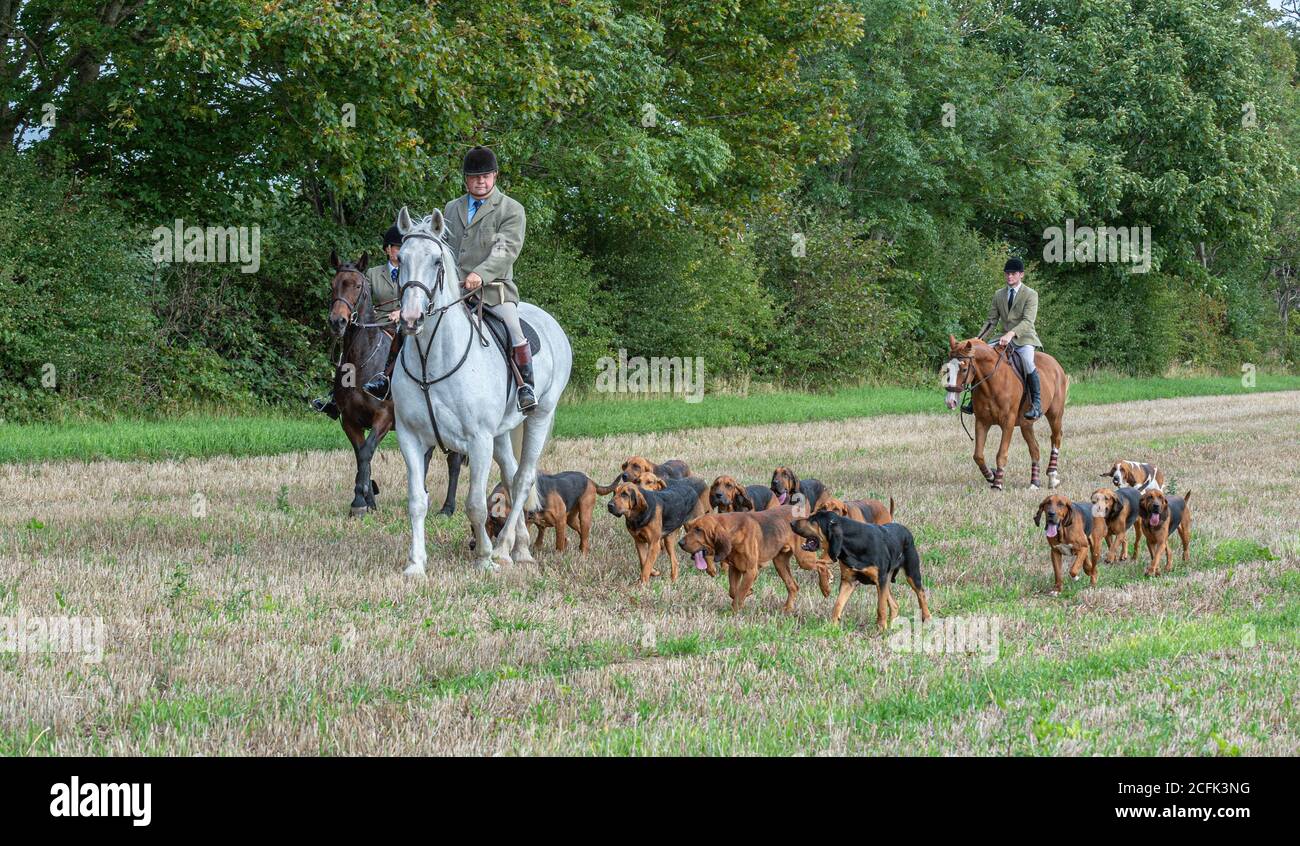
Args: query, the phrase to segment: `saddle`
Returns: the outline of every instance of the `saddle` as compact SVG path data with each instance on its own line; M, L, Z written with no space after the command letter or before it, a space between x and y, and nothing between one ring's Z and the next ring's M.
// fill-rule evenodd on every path
M506 372L505 388L507 397L518 378L516 366L513 360L508 328L502 320L486 308L478 309L478 298L474 297L465 302L472 314L482 314L482 325L492 337L503 356ZM540 338L536 330L520 315L521 328L529 345L531 354L535 357L540 349Z
M483 319L483 324L492 336L503 355L508 361L512 352L509 340L509 331L504 322L485 307L481 312ZM520 320L522 331L529 343L531 354L535 357L540 349L540 338L536 330L521 315ZM469 303L471 309L477 313L476 304Z

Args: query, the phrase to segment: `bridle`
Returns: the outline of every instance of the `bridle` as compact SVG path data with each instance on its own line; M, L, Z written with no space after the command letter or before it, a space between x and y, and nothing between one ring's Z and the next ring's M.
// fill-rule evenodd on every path
M361 276L362 280L359 293L355 302L349 300L342 296L336 295L332 299L329 308L331 312L336 303L343 303L348 310L347 325L357 326L360 318L362 302L369 296L369 285L365 275L355 268L350 266L349 272L354 272Z
M1011 348L1005 347L996 353L996 361L994 366L986 375L974 382L970 381L975 373L974 362L977 358L972 354L951 356L951 360L963 362L966 370L966 382L949 388L946 384L942 388L945 393L960 392L961 396L958 403L959 417L969 439L973 441L974 437L966 426L965 413L960 410L971 398L972 391L993 377L1003 360L1009 358Z
M411 279L399 286L399 300L403 300L407 290L412 288L422 291L426 297L425 309L416 323L414 346L420 362L419 376L413 373L406 360L407 343L403 342L399 357L404 372L420 389L425 398L429 419L439 447L445 455L450 452L443 443L429 396L429 388L454 374L465 364L477 333L483 347L490 345L481 328L483 303L481 296L476 305L479 321L469 320L473 329L469 334L464 352L456 364L443 374L433 379L426 378L428 374L428 362L436 334L447 311L458 305L463 304L478 291L471 290L445 305L434 307L434 294L443 290L445 286L445 262L439 259L436 279L432 285L427 285L419 280ZM421 348L419 337L425 319L436 314L437 319L428 335L428 343ZM411 233L404 236L403 240L417 238L442 243L436 236L424 233Z

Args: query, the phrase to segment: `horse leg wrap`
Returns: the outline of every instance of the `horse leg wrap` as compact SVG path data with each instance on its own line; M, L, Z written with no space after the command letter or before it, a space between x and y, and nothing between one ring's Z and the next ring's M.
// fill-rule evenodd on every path
M1059 449L1054 446L1051 450L1049 462L1047 471L1049 475L1057 473L1058 469Z
M987 466L981 466L980 469L986 481L992 483L994 479L994 475L992 471L987 468Z
M1040 466L1038 462L1033 462L1031 465L1031 479L1030 484L1034 487L1040 487Z
M1004 468L998 466L994 473L992 481L992 488L996 490L1003 490Z

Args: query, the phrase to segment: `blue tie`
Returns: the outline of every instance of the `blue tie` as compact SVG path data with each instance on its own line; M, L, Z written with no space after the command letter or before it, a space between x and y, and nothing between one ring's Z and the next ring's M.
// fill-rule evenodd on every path
M473 199L470 204L467 221L471 223L476 213L483 201L479 199Z
M390 277L392 282L395 283L397 282L398 274L398 268L392 267L390 270Z

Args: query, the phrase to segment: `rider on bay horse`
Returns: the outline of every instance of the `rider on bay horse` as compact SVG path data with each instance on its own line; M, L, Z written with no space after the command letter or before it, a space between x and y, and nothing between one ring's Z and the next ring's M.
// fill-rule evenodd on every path
M976 337L983 338L987 332L996 327L1003 332L995 344L1001 348L1010 344L1022 362L1032 406L1024 414L1026 419L1034 420L1041 416L1040 385L1034 362L1035 348L1042 346L1034 327L1038 306L1038 293L1023 283L1024 265L1020 258L1010 257L1003 267L1007 286L994 293L988 319ZM974 413L969 403L961 409L966 413Z
M517 392L519 410L527 414L536 407L530 345L523 332L517 309L519 297L513 274L513 266L522 248L525 236L526 216L522 205L496 188L498 165L495 154L489 147L475 146L464 157L462 169L467 193L448 203L443 214L446 226L445 241L454 254L466 290L478 290L485 308L501 319L508 329L514 360L522 380ZM404 340L399 335L391 345L385 370L362 387L378 399L387 399L395 361Z
M395 224L388 229L383 238L383 249L388 258L387 264L377 264L368 268L366 274L371 294L371 300L376 315L385 314L390 322L396 323L400 317L400 298L397 279L400 265L399 253L402 237ZM338 419L339 411L331 387L331 393L325 398L313 400L311 404L314 409L326 414L333 419ZM392 334L396 334L395 328Z

